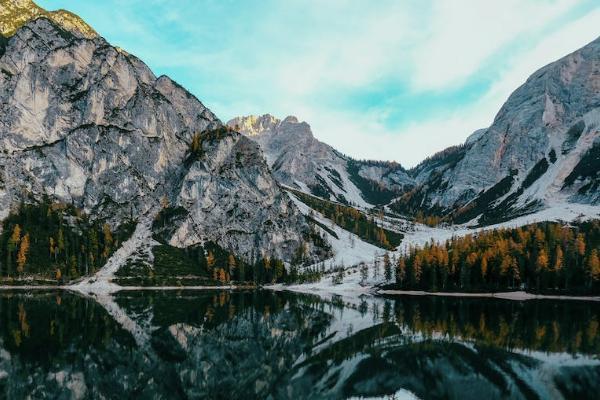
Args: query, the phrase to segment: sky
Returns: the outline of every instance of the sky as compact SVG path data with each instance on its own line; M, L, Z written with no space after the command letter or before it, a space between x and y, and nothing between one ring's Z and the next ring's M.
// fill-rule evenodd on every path
M49 10L65 8L79 15L111 43L141 58L157 75L166 74L192 92L224 122L236 116L269 113L279 118L294 115L310 124L315 137L358 159L394 160L409 168L437 151L463 142L474 131L488 126L508 96L536 70L576 50L600 36L600 3L596 0L377 0L85 0L37 0L39 5Z

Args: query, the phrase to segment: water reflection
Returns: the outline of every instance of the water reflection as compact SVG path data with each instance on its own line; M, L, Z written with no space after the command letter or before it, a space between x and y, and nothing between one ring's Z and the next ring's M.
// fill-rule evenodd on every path
M211 398L332 399L412 393L420 398L576 398L595 398L600 388L600 336L598 332L600 306L595 303L544 301L518 303L504 300L419 297L341 299L265 291L230 292L158 291L125 292L116 295L90 298L66 292L1 292L0 297L0 397L14 399L29 398Z

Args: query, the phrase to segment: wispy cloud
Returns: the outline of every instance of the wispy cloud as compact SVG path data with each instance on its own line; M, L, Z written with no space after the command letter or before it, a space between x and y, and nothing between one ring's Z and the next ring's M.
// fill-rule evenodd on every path
M225 120L238 115L269 112L281 116L294 114L310 123L316 136L354 157L396 160L406 165L413 165L428 155L449 145L461 143L473 130L489 125L506 97L536 69L578 48L600 35L600 7L595 0L461 0L399 1L291 0L287 1L179 0L106 0L102 2L83 2L75 0L40 0L41 5L50 8L67 8L81 15L109 40L144 59L158 74L166 73L184 85Z

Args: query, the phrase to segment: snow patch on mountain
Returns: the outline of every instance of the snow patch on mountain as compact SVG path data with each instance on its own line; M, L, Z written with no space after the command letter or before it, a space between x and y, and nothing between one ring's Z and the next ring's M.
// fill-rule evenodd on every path
M320 233L326 237L327 241L331 244L334 255L330 258L323 261L326 269L330 269L341 265L350 266L354 266L361 262L371 262L374 257L382 255L385 251L380 248L366 242L356 235L343 229L325 217L320 213L310 208L291 193L288 194L303 215L311 215L314 219L323 224L336 233L337 238L325 230L318 226L316 226Z

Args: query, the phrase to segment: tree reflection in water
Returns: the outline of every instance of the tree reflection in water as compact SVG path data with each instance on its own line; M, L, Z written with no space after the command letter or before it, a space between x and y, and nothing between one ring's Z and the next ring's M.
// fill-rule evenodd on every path
M343 398L411 392L422 398L591 398L600 391L600 338L598 334L600 308L596 303L545 301L514 302L503 300L430 297L362 298L349 303L339 298L323 299L315 296L265 291L130 291L95 300L66 292L42 292L4 291L0 293L0 397L9 398L274 398Z

